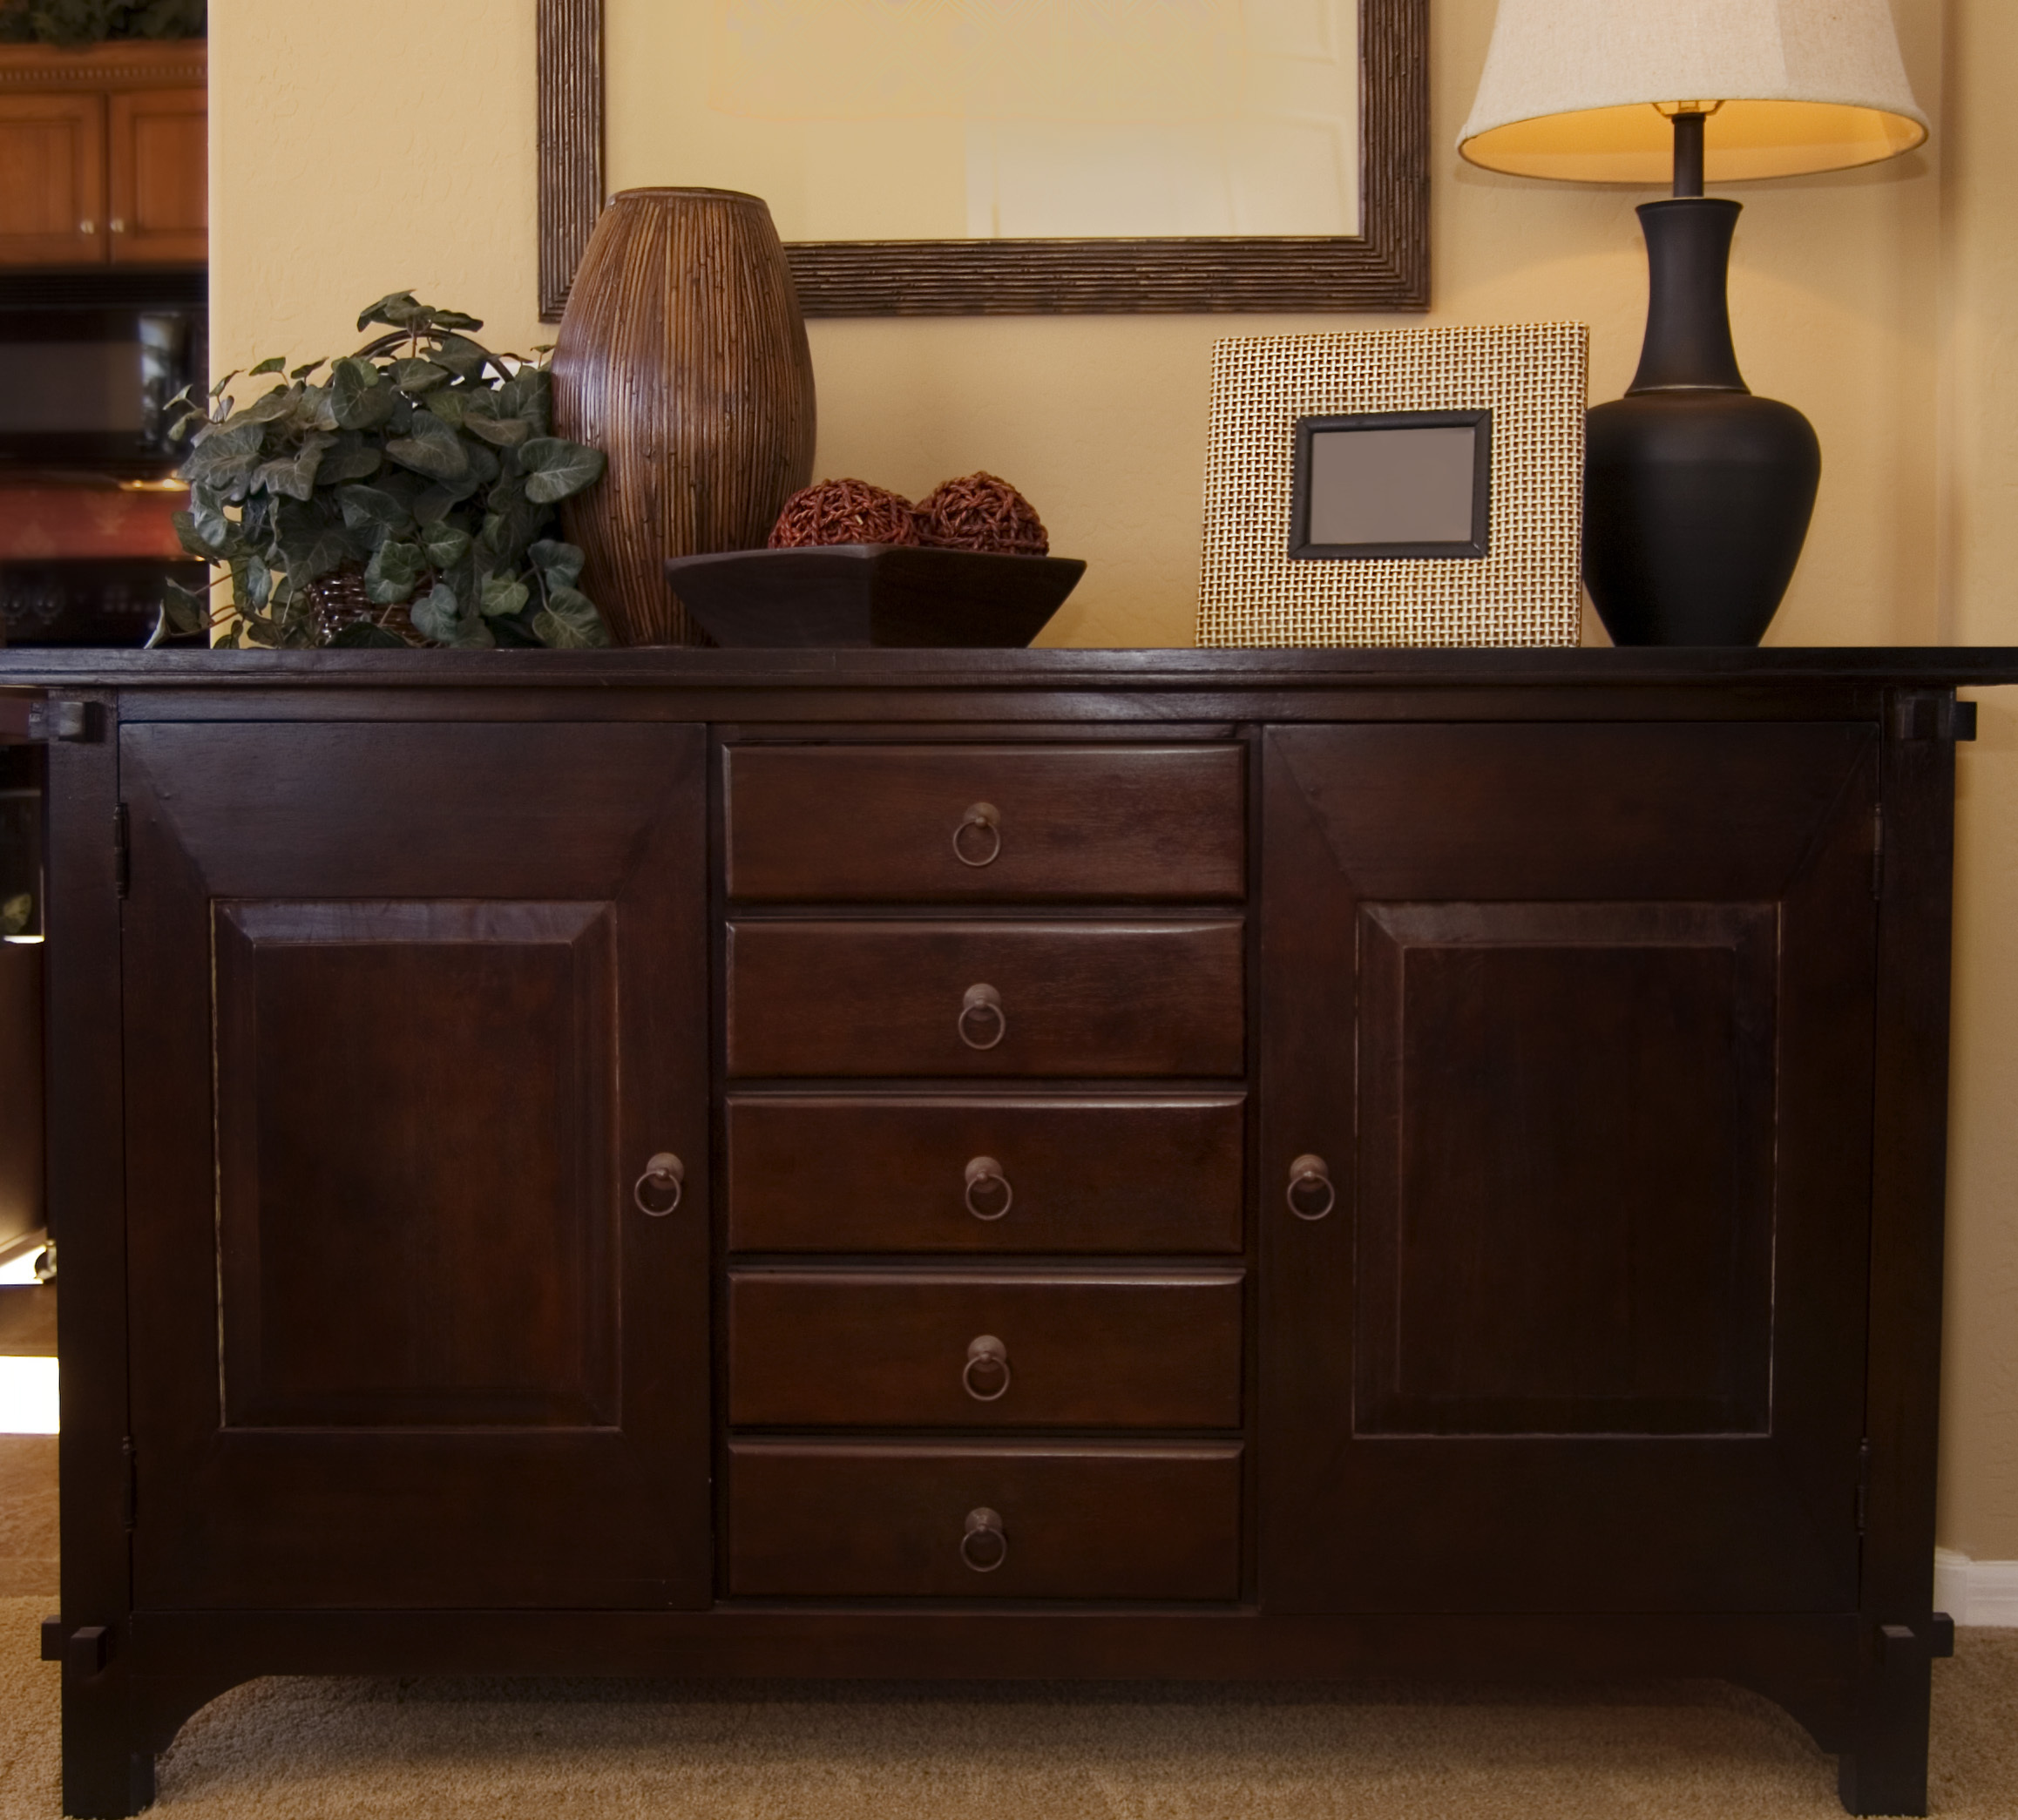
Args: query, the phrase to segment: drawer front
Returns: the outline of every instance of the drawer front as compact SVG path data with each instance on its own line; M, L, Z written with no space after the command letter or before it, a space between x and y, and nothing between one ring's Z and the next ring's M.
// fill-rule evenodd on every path
M856 1271L732 1271L729 1279L729 1420L737 1425L884 1427L906 1425L1236 1428L1241 1422L1242 1272L1221 1271L997 1275Z
M1130 1099L829 1095L735 1095L727 1106L728 1245L737 1251L933 1252L1003 1254L1234 1254L1242 1250L1245 1097L1234 1093Z
M747 1077L995 1076L1236 1076L1244 1068L1243 924L1223 922L1071 924L742 921L728 928L728 1062L731 1074Z
M1244 751L1236 745L1163 747L739 747L727 752L725 775L728 893L746 901L1237 900L1245 887Z
M742 1596L907 1596L1230 1600L1239 1595L1241 1448L1233 1443L1158 1447L1030 1445L899 1446L741 1441L729 1448L729 1588Z

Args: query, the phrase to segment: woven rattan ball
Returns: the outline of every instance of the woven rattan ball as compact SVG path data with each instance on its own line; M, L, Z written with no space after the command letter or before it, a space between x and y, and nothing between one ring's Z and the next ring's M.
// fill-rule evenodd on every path
M914 507L899 495L857 479L843 478L822 482L794 494L782 509L768 540L771 549L850 544L918 545L922 541Z
M992 474L979 472L942 484L916 508L924 543L932 546L985 552L1042 556L1049 554L1048 535L1036 511L1013 486Z

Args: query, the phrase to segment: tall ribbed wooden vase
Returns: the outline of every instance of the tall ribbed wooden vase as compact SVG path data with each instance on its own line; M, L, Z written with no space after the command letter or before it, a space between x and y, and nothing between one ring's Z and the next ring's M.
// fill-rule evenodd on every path
M570 292L553 357L556 433L606 451L609 467L602 483L563 505L566 536L586 553L582 588L597 602L620 644L708 644L663 580L666 557L762 546L786 498L809 482L816 431L815 384L807 336L784 253L766 204L755 196L708 189L648 188L620 193L599 218Z

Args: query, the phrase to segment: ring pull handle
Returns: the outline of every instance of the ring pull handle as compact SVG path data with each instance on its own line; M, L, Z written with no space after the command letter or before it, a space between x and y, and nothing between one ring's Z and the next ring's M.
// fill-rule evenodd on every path
M982 1506L968 1512L959 1551L964 1563L972 1571L984 1573L998 1570L1006 1560L1007 1544L1002 1519L994 1510Z
M664 1218L680 1207L683 1194L684 1164L675 1154L667 1152L655 1154L647 1161L645 1170L633 1186L633 1200L638 1208L649 1217ZM664 1201L658 1205L647 1196L649 1189Z
M1000 1219L1011 1209L1014 1194L999 1162L989 1156L976 1156L965 1165L964 1200L968 1212L978 1220L991 1221ZM977 1201L977 1190L981 1192L984 1201L992 1200L999 1191L999 1203L991 1206Z
M1307 1154L1296 1158L1290 1166L1290 1179L1285 1198L1290 1212L1305 1221L1322 1221L1332 1212L1337 1203L1337 1192L1325 1160L1318 1155Z
M979 1402L992 1403L999 1400L1010 1387L1011 1373L1006 1350L1001 1340L992 1335L982 1335L971 1342L961 1375L962 1384L969 1397Z
M1002 842L999 811L991 803L981 802L970 805L954 832L952 844L956 856L964 865L979 869L992 864L1000 854Z
M991 985L979 983L966 990L957 1028L962 1043L972 1049L983 1052L993 1049L1004 1039L1007 1025L1000 994Z

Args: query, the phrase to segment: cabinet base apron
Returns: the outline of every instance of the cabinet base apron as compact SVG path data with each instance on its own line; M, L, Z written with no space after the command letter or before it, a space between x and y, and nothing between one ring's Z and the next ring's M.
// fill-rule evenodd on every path
M1619 1616L1413 1614L1276 1618L1248 1611L986 1611L951 1604L927 1611L855 1607L722 1607L706 1613L412 1612L135 1613L112 1648L125 1658L125 1735L95 1738L91 1760L65 1769L97 1792L76 1813L132 1814L152 1797L152 1761L198 1708L234 1685L266 1675L511 1675L589 1677L1337 1681L1344 1699L1353 1681L1404 1678L1435 1682L1561 1683L1648 1677L1719 1678L1747 1688L1783 1706L1825 1751L1839 1756L1845 1803L1853 1813L1894 1813L1924 1772L1929 1658L1952 1648L1952 1633L1934 1614L1875 1636L1856 1614ZM91 1678L65 1675L67 1699L90 1699Z

